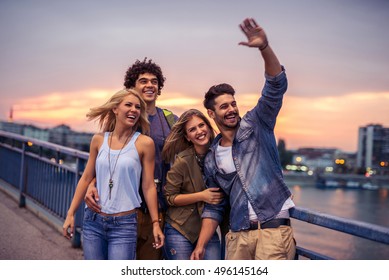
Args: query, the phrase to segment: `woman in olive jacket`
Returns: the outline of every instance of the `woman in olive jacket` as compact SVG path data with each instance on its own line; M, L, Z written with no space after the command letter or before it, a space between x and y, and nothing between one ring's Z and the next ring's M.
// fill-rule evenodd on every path
M169 206L166 214L164 256L167 260L189 260L192 252L196 246L201 227L201 214L203 210L204 202L212 204L216 204L220 202L223 194L218 188L210 188L206 189L202 173L203 162L208 149L214 138L214 131L209 121L204 114L194 108L184 112L172 128L170 133L166 140L162 155L166 162L174 162L167 175L164 190L165 195ZM219 236L216 232L207 245L204 259L221 259L221 249Z

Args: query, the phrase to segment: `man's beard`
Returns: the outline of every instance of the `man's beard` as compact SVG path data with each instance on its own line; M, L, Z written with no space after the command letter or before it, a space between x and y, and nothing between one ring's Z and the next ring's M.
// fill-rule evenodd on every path
M241 118L239 115L240 114L234 114L236 119L238 120L234 123L229 123L225 121L226 119L226 117L223 118L223 121L219 122L221 128L225 130L233 130L237 128L240 122Z

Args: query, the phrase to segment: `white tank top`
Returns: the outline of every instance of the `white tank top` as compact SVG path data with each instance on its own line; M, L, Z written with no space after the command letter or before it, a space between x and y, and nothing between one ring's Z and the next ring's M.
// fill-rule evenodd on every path
M111 191L111 199L109 199L109 183L110 175L108 157L109 148L108 141L109 132L105 132L102 146L100 147L96 161L96 182L97 188L100 198L101 211L108 214L112 214L131 210L140 206L141 200L139 192L142 168L139 156L134 143L141 133L137 132L134 134L129 142L122 150L118 159L117 160L120 150L110 150L111 172L113 172L113 187ZM116 160L117 162L114 172L113 171Z

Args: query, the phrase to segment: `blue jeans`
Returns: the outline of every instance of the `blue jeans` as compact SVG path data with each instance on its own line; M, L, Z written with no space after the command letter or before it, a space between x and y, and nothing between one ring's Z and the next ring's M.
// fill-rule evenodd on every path
M164 257L169 260L189 260L192 253L196 246L196 243L193 244L185 237L168 223L165 223L164 233L165 235L165 244L163 248L164 252ZM210 240L207 245L205 253L204 260L221 260L221 251L220 240L218 235L215 231L215 233Z
M83 236L83 248L85 260L134 260L136 256L137 224L137 216L136 212L123 216L103 216L87 208L86 208L84 213Z

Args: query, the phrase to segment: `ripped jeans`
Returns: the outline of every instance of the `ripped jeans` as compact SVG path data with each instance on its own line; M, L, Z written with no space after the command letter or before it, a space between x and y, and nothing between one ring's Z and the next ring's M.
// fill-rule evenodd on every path
M164 257L168 260L189 260L192 253L196 246L196 243L193 244L185 237L168 223L165 223L165 227L164 231L165 237L165 244L163 248L164 252ZM221 260L221 246L219 237L216 231L215 233L207 244L205 253L204 260Z

